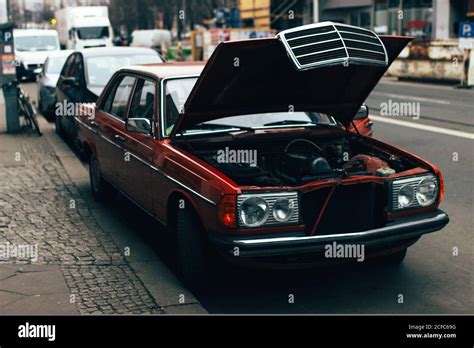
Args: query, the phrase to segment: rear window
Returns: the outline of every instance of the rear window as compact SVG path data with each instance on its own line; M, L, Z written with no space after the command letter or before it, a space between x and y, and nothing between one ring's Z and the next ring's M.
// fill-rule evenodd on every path
M86 59L87 73L87 81L89 86L96 87L104 87L115 72L121 68L130 65L156 63L161 63L162 61L158 53L154 54L149 54L110 56L104 56L90 57Z

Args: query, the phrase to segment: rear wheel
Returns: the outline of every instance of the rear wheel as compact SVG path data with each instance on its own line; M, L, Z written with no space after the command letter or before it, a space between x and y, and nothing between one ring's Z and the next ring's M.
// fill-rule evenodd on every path
M207 290L209 285L209 258L206 241L204 237L203 228L196 212L187 203L185 207L178 209L178 213L176 227L179 271L184 284L192 291L203 292Z
M91 190L93 195L96 200L101 202L109 200L114 194L114 190L112 186L105 180L101 174L100 170L100 166L97 157L95 153L93 153L90 160L90 164L89 169Z

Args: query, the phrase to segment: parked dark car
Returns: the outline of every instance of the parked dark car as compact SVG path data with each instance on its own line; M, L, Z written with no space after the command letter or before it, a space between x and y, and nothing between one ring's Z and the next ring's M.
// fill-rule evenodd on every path
M48 118L54 117L56 98L55 90L61 71L68 56L75 51L71 50L62 50L50 54L46 60L38 77L38 107L41 114Z
M55 126L58 133L65 136L75 142L77 138L77 132L73 115L66 114L62 114L64 110L70 110L83 103L95 103L111 76L120 68L128 65L137 64L159 63L163 62L162 58L156 51L146 48L116 47L102 47L98 48L90 48L76 51L68 57L60 74L57 84L55 97L57 103L64 105L56 110Z
M217 251L236 262L246 261L299 266L305 266L326 256L324 251L328 245L367 246L367 257L382 263L400 263L408 248L424 234L442 229L449 221L448 215L439 209L444 190L442 174L436 166L409 152L351 130L350 126L362 104L391 64L411 38L396 36L378 36L370 30L325 22L284 31L275 38L221 43L205 67L198 63L170 64L131 67L120 70L114 75L95 106L95 119L77 118L80 140L90 157L91 190L97 199L107 199L115 187L172 231L176 237L181 275L186 284L193 289L205 289L210 264L209 251ZM344 126L324 121L315 114L328 116ZM240 57L240 66L233 66L234 57Z

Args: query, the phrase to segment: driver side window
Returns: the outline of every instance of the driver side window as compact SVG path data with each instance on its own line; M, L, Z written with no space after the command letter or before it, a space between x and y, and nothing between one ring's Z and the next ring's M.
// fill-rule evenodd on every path
M76 56L77 55L73 54L68 57L66 62L62 70L61 75L64 77L69 77L71 76L71 72L74 66L74 60Z
M122 120L125 120L125 115L131 91L135 82L136 78L131 76L121 76L115 83L108 95L103 105L102 110Z

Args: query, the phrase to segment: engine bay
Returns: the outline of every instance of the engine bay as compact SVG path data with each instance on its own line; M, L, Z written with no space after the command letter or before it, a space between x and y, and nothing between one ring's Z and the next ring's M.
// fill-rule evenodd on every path
M344 178L359 175L369 175L385 177L414 168L417 165L406 159L375 150L355 136L345 133L334 136L300 137L291 138L287 136L280 139L271 138L271 141L245 139L219 143L183 142L178 144L184 148L219 170L238 184L244 186L294 186L301 185L314 181L337 177Z

